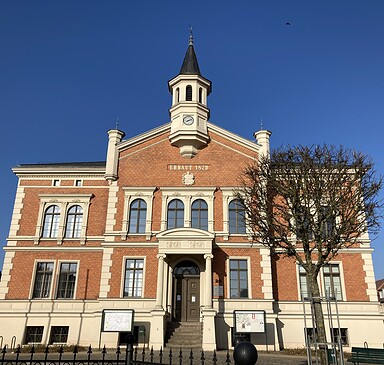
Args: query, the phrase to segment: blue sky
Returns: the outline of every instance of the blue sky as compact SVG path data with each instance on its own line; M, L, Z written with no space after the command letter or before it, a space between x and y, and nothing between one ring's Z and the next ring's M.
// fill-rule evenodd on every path
M196 52L202 74L213 82L213 90L209 100L211 122L249 139L260 126L261 118L266 129L272 130L271 145L277 147L286 144L329 144L342 145L360 150L374 159L378 173L384 174L384 4L382 0L356 1L352 0L326 1L296 0L232 1L227 0L163 1L73 1L33 1L1 0L0 5L0 177L0 245L4 247L8 233L17 181L10 169L20 163L36 163L105 160L108 130L113 128L117 117L128 138L168 122L168 111L171 101L166 82L178 73L188 44L188 25L193 25ZM373 243L376 278L384 278L384 227Z

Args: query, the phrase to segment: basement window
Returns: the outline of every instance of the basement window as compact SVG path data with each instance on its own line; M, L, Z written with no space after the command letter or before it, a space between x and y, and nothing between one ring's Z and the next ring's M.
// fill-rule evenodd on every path
M25 341L23 342L26 344L32 344L41 343L43 334L44 327L42 326L27 326L26 329Z

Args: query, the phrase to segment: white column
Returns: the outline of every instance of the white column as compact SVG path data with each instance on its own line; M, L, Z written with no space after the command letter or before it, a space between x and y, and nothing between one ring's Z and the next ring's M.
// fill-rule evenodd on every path
M209 309L212 308L212 261L213 255L209 254L205 254L204 257L206 265L205 275L206 285L205 308Z
M158 261L158 271L157 290L156 305L156 309L159 309L163 310L163 296L164 276L164 260L166 256L165 254L159 254L157 255Z

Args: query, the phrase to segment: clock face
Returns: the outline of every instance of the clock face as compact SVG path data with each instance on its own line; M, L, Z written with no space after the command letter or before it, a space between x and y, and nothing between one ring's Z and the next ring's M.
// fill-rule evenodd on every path
M194 119L193 116L189 115L186 115L185 117L184 115L183 122L185 125L192 125L194 123Z

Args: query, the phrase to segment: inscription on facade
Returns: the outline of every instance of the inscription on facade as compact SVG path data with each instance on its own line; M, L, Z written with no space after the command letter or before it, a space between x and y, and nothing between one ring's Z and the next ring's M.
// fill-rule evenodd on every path
M204 241L166 241L165 243L165 247L170 248L205 248L206 246Z
M167 168L169 171L208 171L209 169L209 165L199 164L185 164L187 165L181 164L169 164L168 163Z

